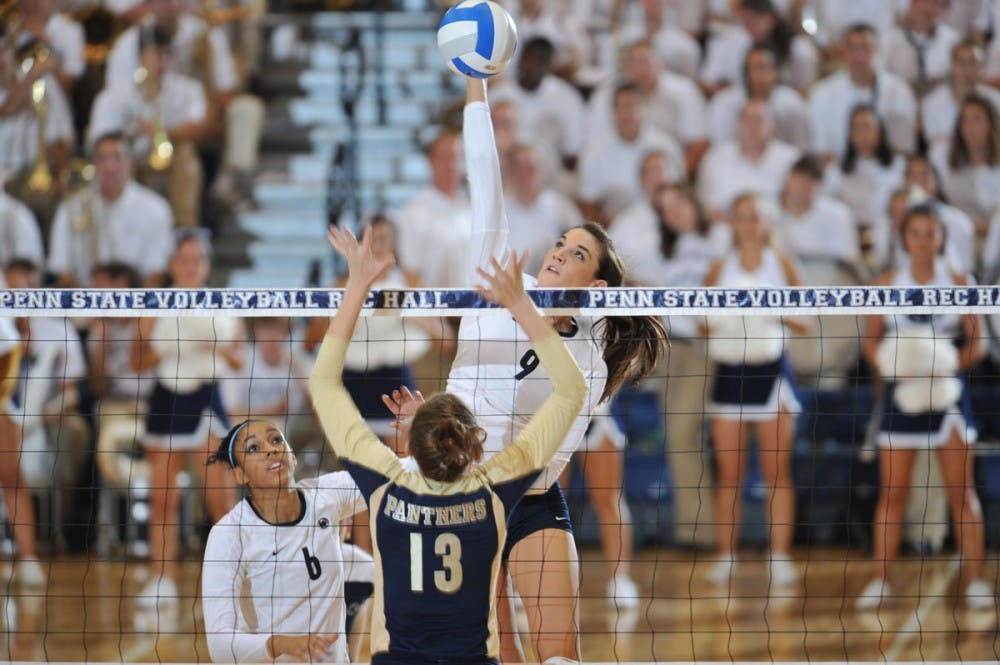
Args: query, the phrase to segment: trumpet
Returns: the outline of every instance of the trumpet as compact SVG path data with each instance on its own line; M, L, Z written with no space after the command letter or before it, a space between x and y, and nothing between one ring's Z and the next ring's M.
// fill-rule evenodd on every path
M149 88L147 82L150 76L150 71L145 67L139 66L134 74L134 78L147 107L152 110L153 124L152 144L146 162L148 167L153 171L160 172L169 169L172 164L174 147L167 134L158 105L158 100L148 93Z
M35 163L27 182L27 187L32 193L41 194L48 193L52 188L54 180L51 168L48 161L46 133L48 102L45 76L41 76L32 83L30 95L32 110L36 118L37 134ZM22 71L26 74L31 70L36 61L43 62L49 57L49 51L44 45L40 45L36 48L35 55L24 60L22 64Z

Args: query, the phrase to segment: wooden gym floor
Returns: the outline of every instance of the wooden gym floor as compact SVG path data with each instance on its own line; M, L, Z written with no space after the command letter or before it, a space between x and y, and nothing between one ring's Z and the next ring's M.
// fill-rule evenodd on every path
M645 597L636 611L611 610L603 596L608 574L596 551L583 551L581 612L583 657L589 661L747 661L1000 660L1000 633L996 611L967 611L957 597L959 564L949 556L904 560L899 567L900 598L877 612L856 612L853 599L868 580L869 563L856 553L837 549L817 549L797 554L805 579L799 589L768 596L766 564L757 557L740 562L731 589L712 588L704 580L710 556L662 549L639 552L632 571ZM174 609L141 613L131 599L147 578L145 563L57 560L51 564L48 588L37 592L5 587L0 608L0 659L42 661L108 661L189 662L208 661L198 591L199 562L186 562L181 569L180 589L184 596ZM1000 579L1000 559L990 552L985 573L989 580ZM1 564L0 579L7 580L7 564Z

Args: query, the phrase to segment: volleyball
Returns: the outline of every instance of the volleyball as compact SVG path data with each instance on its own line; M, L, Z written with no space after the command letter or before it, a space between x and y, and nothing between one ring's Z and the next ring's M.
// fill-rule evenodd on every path
M508 12L496 3L489 0L463 0L449 9L440 22L437 34L438 48L450 68L457 73L476 78L489 78L502 72L513 55L517 40L516 26Z

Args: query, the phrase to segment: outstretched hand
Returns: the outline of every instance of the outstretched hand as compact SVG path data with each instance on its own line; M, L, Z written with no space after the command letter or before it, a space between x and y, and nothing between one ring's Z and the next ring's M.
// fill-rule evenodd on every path
M354 284L368 290L386 270L395 264L395 259L391 256L379 258L375 257L371 249L372 239L371 225L365 226L360 242L348 228L339 229L331 225L328 230L328 241L335 251L346 259L349 272L348 285Z
M526 296L523 284L523 271L527 257L527 252L522 252L519 258L516 251L511 250L506 269L494 258L489 259L493 270L492 274L478 267L477 272L487 285L477 287L477 291L489 300L510 309L521 303Z
M390 423L390 427L396 431L392 448L397 455L402 456L408 454L409 435L412 419L420 405L425 401L423 395L419 390L411 392L408 387L403 386L398 390L394 390L391 395L383 394L382 401L396 419Z

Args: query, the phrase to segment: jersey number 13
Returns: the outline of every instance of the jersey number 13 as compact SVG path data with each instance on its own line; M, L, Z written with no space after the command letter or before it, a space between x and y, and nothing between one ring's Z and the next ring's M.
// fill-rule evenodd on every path
M439 592L450 594L456 593L462 586L463 576L461 564L461 541L454 533L441 533L434 540L434 554L441 557L442 569L434 570L433 577L434 585ZM419 533L410 533L411 591L415 593L422 593L424 589L423 544L423 535Z

